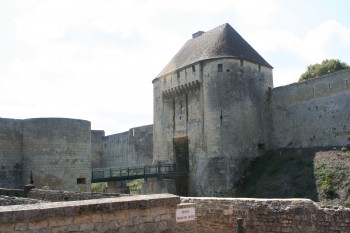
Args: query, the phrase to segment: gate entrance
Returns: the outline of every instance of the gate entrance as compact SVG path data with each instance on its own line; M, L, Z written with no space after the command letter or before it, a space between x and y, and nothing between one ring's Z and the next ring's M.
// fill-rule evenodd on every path
M173 145L174 143L175 160L176 166L180 166L180 169L184 169L188 170L189 166L189 154L188 137L182 137L178 138L174 138L174 140ZM183 196L188 196L188 175L184 175L182 176L178 176L175 180L177 192L178 195Z

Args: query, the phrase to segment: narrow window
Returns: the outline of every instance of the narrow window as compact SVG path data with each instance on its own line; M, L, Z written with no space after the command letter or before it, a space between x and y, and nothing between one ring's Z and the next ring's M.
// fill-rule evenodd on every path
M178 70L177 72L177 78L181 77L180 76L180 72Z
M180 103L180 114L184 114L184 107L182 103Z
M195 66L193 64L192 68L192 72L196 72Z
M261 72L261 67L262 66L258 65L258 71Z
M222 112L222 108L221 110L220 119L220 125L222 125L223 116Z
M77 178L77 184L86 184L86 178Z
M186 99L186 122L188 122L188 96L187 93L185 97L186 97L185 101Z
M223 70L223 64L218 64L218 72L222 72Z
M240 66L243 67L243 60L240 60Z

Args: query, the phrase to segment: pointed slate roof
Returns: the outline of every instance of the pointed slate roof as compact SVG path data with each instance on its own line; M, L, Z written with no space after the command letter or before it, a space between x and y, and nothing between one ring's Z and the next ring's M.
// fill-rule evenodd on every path
M196 37L187 41L180 50L165 67L159 74L157 77L159 77L199 61L204 60L223 57L232 57L249 61L271 68L273 67L261 57L233 28L227 23L206 32Z

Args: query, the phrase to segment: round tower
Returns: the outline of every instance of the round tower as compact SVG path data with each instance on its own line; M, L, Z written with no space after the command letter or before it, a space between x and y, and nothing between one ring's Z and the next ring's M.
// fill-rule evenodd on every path
M23 120L23 141L24 173L25 183L28 183L32 173L34 184L38 189L46 185L50 189L73 191L90 191L91 181L91 126L89 121L59 118L38 118Z

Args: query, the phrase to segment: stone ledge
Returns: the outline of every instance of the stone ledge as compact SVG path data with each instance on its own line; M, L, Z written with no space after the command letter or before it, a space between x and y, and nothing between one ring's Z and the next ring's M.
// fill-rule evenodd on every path
M230 205L238 206L242 205L254 207L261 205L266 205L272 209L281 209L279 210L287 209L304 207L315 211L322 208L316 203L309 199L298 198L282 199L275 199L253 198L226 198L204 197L181 197L181 203L194 203L197 205L201 205L201 203L205 203L205 205L211 204L215 205L217 203L230 203Z
M130 196L114 198L108 198L93 200L89 200L65 202L41 203L30 205L19 205L2 207L0 211L0 223L6 223L26 221L35 221L49 218L62 217L72 217L84 214L92 214L98 212L102 212L106 213L120 210L141 209L145 209L163 206L175 206L180 203L180 197L169 194L155 194L153 195L146 195Z

